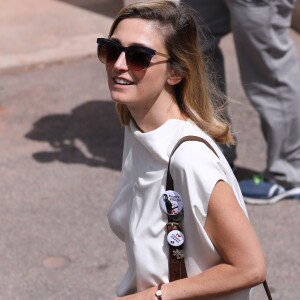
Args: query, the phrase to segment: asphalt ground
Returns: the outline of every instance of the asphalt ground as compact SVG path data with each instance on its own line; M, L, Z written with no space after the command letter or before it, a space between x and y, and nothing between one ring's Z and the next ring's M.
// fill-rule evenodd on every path
M66 60L35 63L34 67L28 64L0 71L0 202L0 300L113 300L115 289L126 268L126 258L124 246L111 233L106 218L106 212L118 184L121 163L123 132L115 113L107 88L104 68L93 54ZM275 300L292 300L299 299L300 264L298 256L300 247L299 230L300 201L287 200L271 206L248 206L250 217L263 246L268 264L268 281ZM230 35L221 43L225 52L228 92L231 100L228 106L238 140L238 176L261 171L265 168L265 144L260 131L257 115L247 100L241 88L232 40ZM260 285L254 291L254 300L267 299ZM291 32L300 55L300 35Z

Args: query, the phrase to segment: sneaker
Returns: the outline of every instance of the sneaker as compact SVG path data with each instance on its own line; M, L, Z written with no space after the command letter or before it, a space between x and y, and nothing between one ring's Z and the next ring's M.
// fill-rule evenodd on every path
M266 204L272 204L276 203L281 200L286 199L300 199L300 187L295 187L290 189L286 189L282 186L274 183L269 182L265 180L260 176L254 176L253 179L249 179L240 181L239 183L244 199L247 204L255 204L259 205Z

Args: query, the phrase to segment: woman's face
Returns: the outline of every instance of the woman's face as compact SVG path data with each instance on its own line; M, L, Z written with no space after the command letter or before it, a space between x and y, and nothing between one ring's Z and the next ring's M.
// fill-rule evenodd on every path
M167 62L167 58L156 55L152 57L149 67L143 70L136 71L130 69L127 64L124 51L115 63L106 64L106 68L108 77L108 83L112 99L119 103L126 104L129 109L141 106L151 107L153 103L159 99L163 99L166 92L170 87L167 81L170 73L170 67ZM114 40L121 44L124 48L133 45L142 45L162 53L168 54L164 44L163 38L158 28L150 21L139 19L125 19L119 23L110 39Z

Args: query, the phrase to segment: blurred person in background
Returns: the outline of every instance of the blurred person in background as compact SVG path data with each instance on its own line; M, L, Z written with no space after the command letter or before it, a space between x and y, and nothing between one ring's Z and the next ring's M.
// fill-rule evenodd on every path
M264 174L240 182L240 186L246 202L250 204L271 204L287 198L300 198L300 70L294 45L289 35L292 11L296 0L182 0L190 5L196 10L205 29L206 40L202 48L215 72L214 76L221 91L226 93L226 88L223 55L219 45L221 38L232 31L243 87L247 96L258 113L260 118L262 131L267 144L267 166ZM233 167L236 156L235 147L223 147L223 151L229 162Z

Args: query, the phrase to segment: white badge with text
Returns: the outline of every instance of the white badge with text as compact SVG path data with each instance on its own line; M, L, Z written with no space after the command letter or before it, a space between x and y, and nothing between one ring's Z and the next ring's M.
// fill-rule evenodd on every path
M169 244L170 245L176 247L177 247L181 246L184 242L184 236L182 232L178 230L173 230L169 232L167 236L167 240Z
M163 195L160 198L160 205L164 212L168 214L169 215L176 215L180 213L182 211L183 207L183 202L181 197L177 192L170 190L166 191L165 191Z

